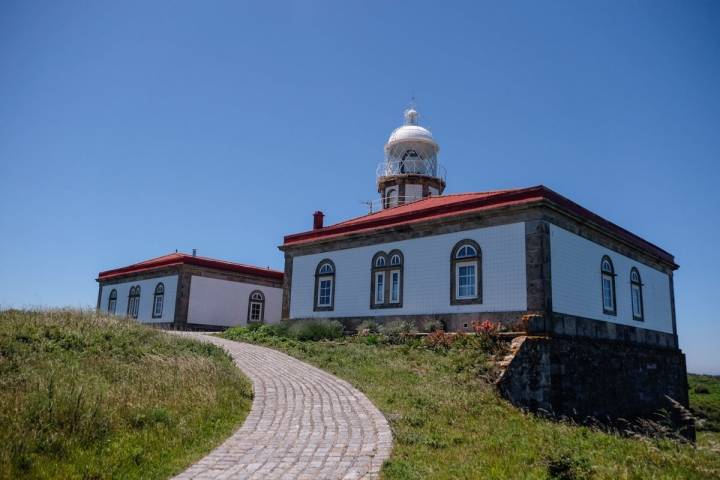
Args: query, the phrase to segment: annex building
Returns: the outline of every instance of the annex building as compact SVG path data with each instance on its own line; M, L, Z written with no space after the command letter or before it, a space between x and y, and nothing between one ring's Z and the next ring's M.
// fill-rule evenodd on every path
M256 322L274 323L280 321L282 298L282 272L220 260L176 252L128 266L100 272L97 279L99 286L97 308L112 314L128 316L142 322L170 328L187 329L216 330Z

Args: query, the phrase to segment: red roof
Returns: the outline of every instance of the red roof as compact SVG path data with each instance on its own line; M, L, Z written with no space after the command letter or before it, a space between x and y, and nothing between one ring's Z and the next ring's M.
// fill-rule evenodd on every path
M283 279L283 272L264 268L215 259L206 257L194 256L188 254L175 252L170 254L148 260L134 264L128 266L100 272L98 276L98 280L105 280L122 276L146 272L162 268L184 264L194 265L214 268L219 270L235 272L281 280Z
M548 201L576 215L589 220L614 233L639 248L649 252L674 265L674 257L666 251L588 210L574 202L544 186L540 185L535 187L484 192L458 194L430 197L400 206L386 209L319 229L285 236L284 247L311 243L315 241L332 239L359 233L365 233L403 225L406 225L463 214L486 211L510 206L531 204Z

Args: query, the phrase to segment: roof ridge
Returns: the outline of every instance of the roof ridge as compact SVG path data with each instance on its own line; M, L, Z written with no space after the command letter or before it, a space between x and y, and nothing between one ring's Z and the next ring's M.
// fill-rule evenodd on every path
M541 184L529 187L485 192L454 194L456 198L447 200L446 196L429 197L424 200L434 200L429 205L423 205L415 202L391 209L383 210L377 213L388 212L384 215L367 215L354 218L344 222L320 229L302 232L284 236L284 246L301 244L324 238L328 239L363 231L379 230L393 226L409 224L449 216L505 206L544 202L553 205L571 215L575 215L595 223L602 229L609 229L626 241L641 249L649 250L651 254L677 268L672 255L660 247L608 220L549 188Z
M369 218L382 213L405 207L416 206L421 203L444 198L480 195L490 195L503 193L531 188L537 188L535 187L519 187L517 188L512 188L496 190L473 192L464 192L442 195L430 196L407 203L383 209L363 215L356 216L338 223L327 226L323 228L329 228L336 227L365 218Z
M264 275L266 272L275 275L283 275L284 272L274 269L227 260L188 254L183 252L171 252L171 253L121 267L103 271L99 273L99 278L106 278L114 276L123 275L135 272L151 270L168 266L180 264L190 264L210 266L210 267L239 269Z

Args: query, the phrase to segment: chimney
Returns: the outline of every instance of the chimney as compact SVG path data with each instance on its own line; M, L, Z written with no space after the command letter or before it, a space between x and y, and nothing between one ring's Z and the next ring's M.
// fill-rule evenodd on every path
M194 248L192 250L192 256L195 257L197 256L197 250L198 249Z
M324 215L322 211L317 211L313 213L313 228L314 230L323 228L323 223Z

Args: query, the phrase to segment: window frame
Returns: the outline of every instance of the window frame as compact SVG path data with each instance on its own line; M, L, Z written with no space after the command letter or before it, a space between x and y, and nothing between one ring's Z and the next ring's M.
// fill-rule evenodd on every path
M457 261L456 264L456 299L461 300L474 299L478 296L477 287L477 261L473 259L465 261ZM471 295L461 295L460 292L462 286L460 285L461 277L460 270L465 267L473 267L473 277L475 277L475 281L471 288L476 291Z
M140 285L136 285L131 287L128 296L127 317L137 319L139 314L139 306L141 295L141 290Z
M601 302L604 314L608 315L617 316L617 306L616 283L616 276L617 278L612 260L608 255L604 255L601 260L601 268L600 272L601 282ZM605 283L606 277L609 281L611 286L610 289L612 304L612 308L608 308L605 303ZM605 262L608 262L609 269L605 269Z
M370 283L370 309L396 308L402 308L403 304L404 260L404 255L400 250L395 249L387 253L379 251L372 257ZM397 297L393 297L392 283L393 273L398 275ZM382 298L377 298L378 286L377 284L379 275L383 278L382 293ZM395 264L391 264L394 257L398 260Z
M482 250L478 242L471 239L465 239L456 243L451 251L450 266L450 305L483 304L482 255ZM463 297L459 296L460 285L459 284L459 267L474 264L475 268L475 295ZM460 251L467 246L472 247L475 251L475 255L458 257Z
M112 315L116 314L117 304L117 291L114 287L110 292L108 299L107 312Z
M313 311L334 311L336 283L335 281L336 275L336 268L334 262L327 258L320 261L316 267L315 276L314 296L313 307ZM330 298L329 304L320 304L320 285L322 281L330 281ZM321 271L325 266L329 266L331 270L330 272L324 271L322 274Z
M265 297L264 293L260 290L253 290L248 297L248 309L247 313L246 324L257 323L264 323L265 301ZM259 319L256 320L252 318L252 309L253 305L259 305ZM255 296L259 296L259 298L254 298Z
M163 282L159 282L156 286L154 291L152 309L152 318L162 318L163 313L164 309L164 300L165 288ZM159 298L161 302L160 308L160 312L157 314L157 304Z
M633 320L644 321L644 310L643 287L642 278L637 267L632 267L630 273L630 282L631 304L631 308ZM638 291L639 309L639 315L636 315L635 308L636 303L634 293L635 289ZM634 273L636 279L632 277Z
M384 201L384 208L390 208L399 205L399 188L396 184L392 186L387 188L385 192Z
M401 303L401 294L402 290L401 286L402 282L402 271L398 269L390 270L390 279L389 283L390 297L390 304L397 304ZM395 283L394 278L395 275L397 275L397 296L393 295L394 293L394 287Z

